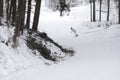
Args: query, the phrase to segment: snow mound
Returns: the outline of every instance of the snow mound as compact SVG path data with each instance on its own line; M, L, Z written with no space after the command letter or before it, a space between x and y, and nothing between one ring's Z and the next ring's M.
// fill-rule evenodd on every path
M28 69L27 68L38 63L42 63L49 64L53 63L53 61L58 61L63 60L68 54L66 53L71 53L71 54L75 51L71 50L62 48L63 47L56 43L46 35L47 36L44 36L45 32L44 34L40 33L33 32L31 33L30 29L29 32L25 30L23 34L19 38L17 47L15 48L12 47L12 38L14 34L14 28L9 28L5 26L0 26L0 80L9 80L12 74L19 72L24 69ZM36 40L32 42L28 42L33 40L35 39ZM32 43L34 44L31 44Z
M62 47L62 46L55 42L50 38L48 37L46 33L42 32L44 33L36 32L35 32L31 30L27 30L24 35L27 35L23 38L26 40L27 44L28 47L33 50L33 53L38 56L39 55L41 55L45 58L49 60L55 61L59 61L60 59L65 57L65 56L69 54L69 55L73 55L74 51L72 50L67 49Z
M8 76L12 73L16 72L26 67L27 67L32 64L36 62L34 61L38 59L34 59L33 55L32 55L29 53L30 49L26 47L28 46L25 45L25 43L21 38L19 41L20 44L19 44L18 48L12 48L12 41L11 43L12 39L13 33L14 28L9 28L5 26L0 26L0 80L3 78L7 77Z

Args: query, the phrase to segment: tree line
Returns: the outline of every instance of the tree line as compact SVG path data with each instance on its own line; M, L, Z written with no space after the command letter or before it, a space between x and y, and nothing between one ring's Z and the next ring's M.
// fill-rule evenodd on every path
M3 19L7 20L5 21L8 27L11 25L14 27L15 27L15 29L13 39L14 44L16 45L17 38L18 38L21 33L22 33L24 29L29 29L30 27L30 21L33 21L32 26L32 30L37 31L39 19L40 13L41 4L41 0L0 0L0 25L2 25L2 19ZM34 16L33 20L31 20L31 8L33 7L35 7ZM35 3L35 5L33 6L32 7L32 3Z
M58 10L57 9L57 5L62 1L65 1L66 4L69 4L70 7L74 7L78 5L79 5L80 1L79 3L79 0L44 0L45 2L45 6L53 10L54 11Z
M101 14L103 12L102 9L102 4L104 0L90 0L90 8L91 20L90 18L91 22L96 22L96 2L99 1L99 20L100 22L102 18L100 17L102 17ZM109 19L110 15L110 7L111 5L110 4L111 0L106 0L107 2L107 9L106 14L107 12L106 21L107 21L111 20ZM113 1L118 3L118 22L120 25L120 0L115 0Z

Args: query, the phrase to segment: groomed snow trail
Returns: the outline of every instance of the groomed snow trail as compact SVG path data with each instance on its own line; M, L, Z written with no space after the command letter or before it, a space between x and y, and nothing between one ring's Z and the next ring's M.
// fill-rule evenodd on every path
M71 12L69 16L59 17L59 12L53 12L49 13L44 11L41 13L41 18L39 28L40 31L44 31L48 33L47 34L57 42L61 44L65 47L69 47L73 48L76 52L75 56L72 57L57 64L53 64L49 66L40 64L39 63L28 69L22 74L18 80L120 80L120 34L120 27L115 25L116 26L111 26L111 27L107 29L103 28L95 28L91 29L89 25L87 27L84 23L90 22L89 21L89 7L87 6L81 6L83 7L72 8ZM77 30L78 37L75 37L75 34L71 33L70 27L71 28L72 27Z

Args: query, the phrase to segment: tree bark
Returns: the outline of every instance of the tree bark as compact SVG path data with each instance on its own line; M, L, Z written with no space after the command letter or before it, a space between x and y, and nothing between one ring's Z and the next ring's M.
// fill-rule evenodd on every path
M28 6L27 17L26 24L26 28L29 28L30 26L30 21L31 9L31 0L28 0Z
M2 25L1 19L3 16L3 0L0 0L0 25Z
M95 0L93 0L93 22L96 22L96 9Z
M20 33L20 29L22 24L21 25L22 21L23 15L23 10L24 4L23 6L24 0L18 0L18 7L16 17L15 30L15 32L13 38L13 44L14 42L13 47L17 47L17 39Z
M12 0L11 4L12 6L12 25L15 26L16 14L16 0Z
M100 5L99 16L99 21L101 21L101 10L102 4L102 0L100 0Z
M0 17L3 17L3 0L0 0Z
M92 4L92 0L90 0L90 19L92 23L93 19L93 12L91 11L93 11L92 7L93 5Z
M25 17L26 5L26 0L23 0L23 4L22 13L22 18L20 30L23 34L23 30L25 26Z
M42 0L36 0L35 12L34 17L32 29L35 31L37 31L39 19L40 13L41 1Z
M118 17L119 15L118 19L118 23L120 24L120 0L119 1L119 6L118 4L119 8L119 10Z
M107 0L108 6L107 17L107 21L109 21L109 17L110 7L110 0Z

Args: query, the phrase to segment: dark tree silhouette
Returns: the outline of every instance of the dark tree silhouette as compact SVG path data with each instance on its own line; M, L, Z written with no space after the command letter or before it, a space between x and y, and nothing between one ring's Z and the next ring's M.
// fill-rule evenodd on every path
M119 1L119 6L118 4L119 8L119 14L118 12L119 15L118 20L119 18L118 22L120 25L120 0Z
M95 0L93 0L93 22L96 22L96 9Z
M16 15L16 0L12 0L11 4L12 8L12 25L14 26L15 25Z
M99 15L99 21L101 21L101 10L102 4L102 0L100 0L100 4Z
M90 19L92 23L93 19L93 11L92 13L93 10L92 5L93 7L92 2L92 0L90 0Z
M109 21L109 17L110 9L110 0L107 0L108 7L107 16L107 21Z
M18 38L20 34L20 30L22 25L22 21L24 16L23 17L24 11L24 3L23 5L24 1L25 0L18 0L18 4L17 15L16 13L17 16L16 17L15 28L16 26L15 31L13 38L13 43L14 41L13 47L17 47L17 40L18 42L17 38Z
M35 31L37 31L39 19L40 13L41 1L42 0L36 0L35 11L33 23L32 29Z
M29 28L30 26L30 21L31 9L31 1L33 0L28 0L28 5L27 10L28 8L27 13L27 17L26 24L26 28Z
M1 19L3 16L3 0L0 0L0 25L2 25L1 20Z

